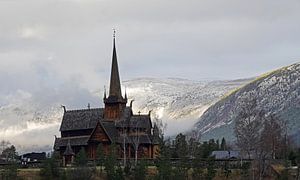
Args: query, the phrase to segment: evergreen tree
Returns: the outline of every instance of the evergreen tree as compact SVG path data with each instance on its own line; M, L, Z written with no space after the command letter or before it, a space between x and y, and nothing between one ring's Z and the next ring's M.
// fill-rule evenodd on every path
M215 177L217 171L215 169L214 165L215 163L214 158L210 157L207 159L207 172L206 179L211 180Z
M186 141L186 136L180 133L180 134L177 135L175 141L175 148L177 156L178 157L181 159L187 157L188 153L188 145Z
M171 180L171 173L172 167L170 159L171 156L170 143L165 142L162 136L161 138L160 136L159 141L160 142L159 144L160 150L159 148L158 156L155 163L157 168L157 174L155 178L155 179L160 180Z
M105 156L103 149L103 147L101 143L97 146L96 154L97 158L97 165L100 166L100 172L102 175L102 167L104 162Z
M221 150L225 150L223 151L227 150L226 143L226 141L224 137L223 136L221 143Z
M197 142L194 138L190 138L189 140L188 147L188 152L189 156L194 158L195 156L196 158L197 149L198 151L199 142Z
M109 148L109 152L108 156L106 156L104 163L105 170L107 175L107 179L111 180L115 180L117 177L119 173L120 175L120 170L116 171L117 160L116 155L116 148L115 144L111 144Z
M138 180L142 180L146 179L147 169L147 165L145 161L144 160L140 160L134 170L134 178Z
M119 165L121 164L118 164L116 170L115 171L114 180L124 180L125 179L124 176L123 170L121 166Z
M48 180L57 179L60 175L60 174L58 166L58 162L59 155L57 153L53 153L51 157L46 159L43 163L42 166L40 173L42 177L42 179L50 179Z
M199 179L205 179L204 168L203 169L202 158L202 153L201 144L197 144L199 145L197 146L196 147L197 154L196 152L195 157L192 162L192 179L198 180Z
M295 166L297 165L296 160L297 158L297 154L298 153L294 152L294 150L290 150L289 154L288 155L288 160L290 160L292 165Z
M11 162L15 161L15 160L17 157L16 149L14 145L10 145L12 146L5 148L2 152L1 156L4 157L7 162Z
M214 151L215 150L220 150L220 146L219 139L216 140Z
M203 158L207 158L211 155L212 151L214 151L220 149L216 146L218 146L214 139L210 139L207 143L207 141L203 142L204 143L200 146L201 156Z
M0 177L1 179L6 180L17 180L18 178L17 173L17 169L18 167L16 163L15 162L11 162L9 165L4 168L2 179L0 175Z
M87 158L86 153L84 148L81 148L81 149L78 154L77 154L75 158L75 162L77 166L85 166L87 163Z
M172 172L173 175L172 179L186 179L188 174L188 168L189 170L188 163L189 158L188 155L188 148L189 150L188 144L186 140L186 136L180 133L180 134L177 135L175 141L175 148L177 156L179 159L179 160L175 165Z

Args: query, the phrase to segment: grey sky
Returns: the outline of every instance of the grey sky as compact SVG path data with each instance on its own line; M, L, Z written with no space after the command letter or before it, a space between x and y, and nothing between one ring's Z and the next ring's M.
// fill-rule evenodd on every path
M299 31L300 1L294 1L205 1L194 0L184 1L137 1L116 1L66 0L62 1L50 0L37 1L31 0L23 1L19 0L7 1L2 0L0 5L0 51L1 67L0 72L7 74L9 79L13 76L20 76L25 79L24 74L34 80L34 84L39 86L39 80L47 80L55 84L59 81L63 81L76 77L87 88L98 88L108 81L111 51L111 38L112 28L117 28L117 45L122 79L127 79L144 76L165 77L180 77L197 80L204 78L230 79L255 76L275 68L293 63L299 60L300 53L299 49L300 41ZM25 82L22 86L27 86Z
M7 108L17 99L18 95L25 96L24 101L30 98L30 102L35 103L34 107L49 106L62 103L72 107L82 107L81 103L92 102L94 97L88 93L101 89L108 84L112 49L112 28L117 28L117 48L121 78L123 80L142 77L178 77L196 80L207 79L236 79L257 76L268 71L300 61L300 10L300 1L296 0L253 0L249 1L231 0L153 0L149 1L135 0L124 1L100 0L0 0L0 106ZM3 114L0 118L0 130L7 126L8 121ZM94 99L96 105L101 105L101 101Z

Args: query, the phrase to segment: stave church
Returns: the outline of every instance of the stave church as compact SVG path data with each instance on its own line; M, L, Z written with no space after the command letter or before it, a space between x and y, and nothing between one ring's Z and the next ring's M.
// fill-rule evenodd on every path
M117 157L130 159L133 158L144 158L155 159L158 151L158 130L156 126L153 126L150 115L150 112L146 114L134 114L132 108L132 100L127 107L127 94L122 96L115 40L115 35L113 38L113 47L110 83L108 97L105 90L103 100L104 108L90 108L88 105L87 109L67 110L64 106L64 112L60 128L61 138L55 137L54 150L59 153L64 165L71 164L79 151L83 148L87 155L89 160L95 160L97 147L101 144L105 155L106 154L110 153L110 145L115 144L117 148Z

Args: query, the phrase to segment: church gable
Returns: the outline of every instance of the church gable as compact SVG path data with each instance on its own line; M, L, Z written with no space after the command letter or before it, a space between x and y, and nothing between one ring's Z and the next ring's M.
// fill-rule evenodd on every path
M90 140L91 141L106 142L110 142L110 141L109 137L104 129L100 123L97 123L97 125L91 135Z

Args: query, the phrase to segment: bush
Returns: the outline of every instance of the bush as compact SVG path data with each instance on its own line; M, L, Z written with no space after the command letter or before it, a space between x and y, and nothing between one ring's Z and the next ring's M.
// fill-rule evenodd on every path
M93 175L95 172L95 168L89 167L84 167L80 166L82 167L71 168L66 170L66 179L75 180L88 180L92 179Z
M208 158L207 163L207 170L206 179L210 180L214 178L216 174L216 170L214 168L214 158L210 158L212 157Z
M53 179L58 178L60 174L57 161L56 157L57 158L56 154L53 154L51 158L46 159L43 163L41 169L40 174L43 180L44 179L49 179L49 180Z
M198 180L199 179L205 179L204 172L204 170L200 167L194 167L192 173L192 179Z
M5 168L3 172L2 171L1 179L6 180L14 180L21 179L17 177L17 169L18 167L16 163L12 163L6 167Z
M143 180L146 179L147 167L147 165L145 161L144 160L140 160L137 165L134 169L134 178L139 180Z
M250 162L246 162L242 164L241 169L241 174L243 178L248 178L250 176L249 171L251 164Z
M75 160L75 164L78 166L85 166L87 163L87 158L86 153L84 149L85 148L81 148L81 149L77 155L76 154Z

